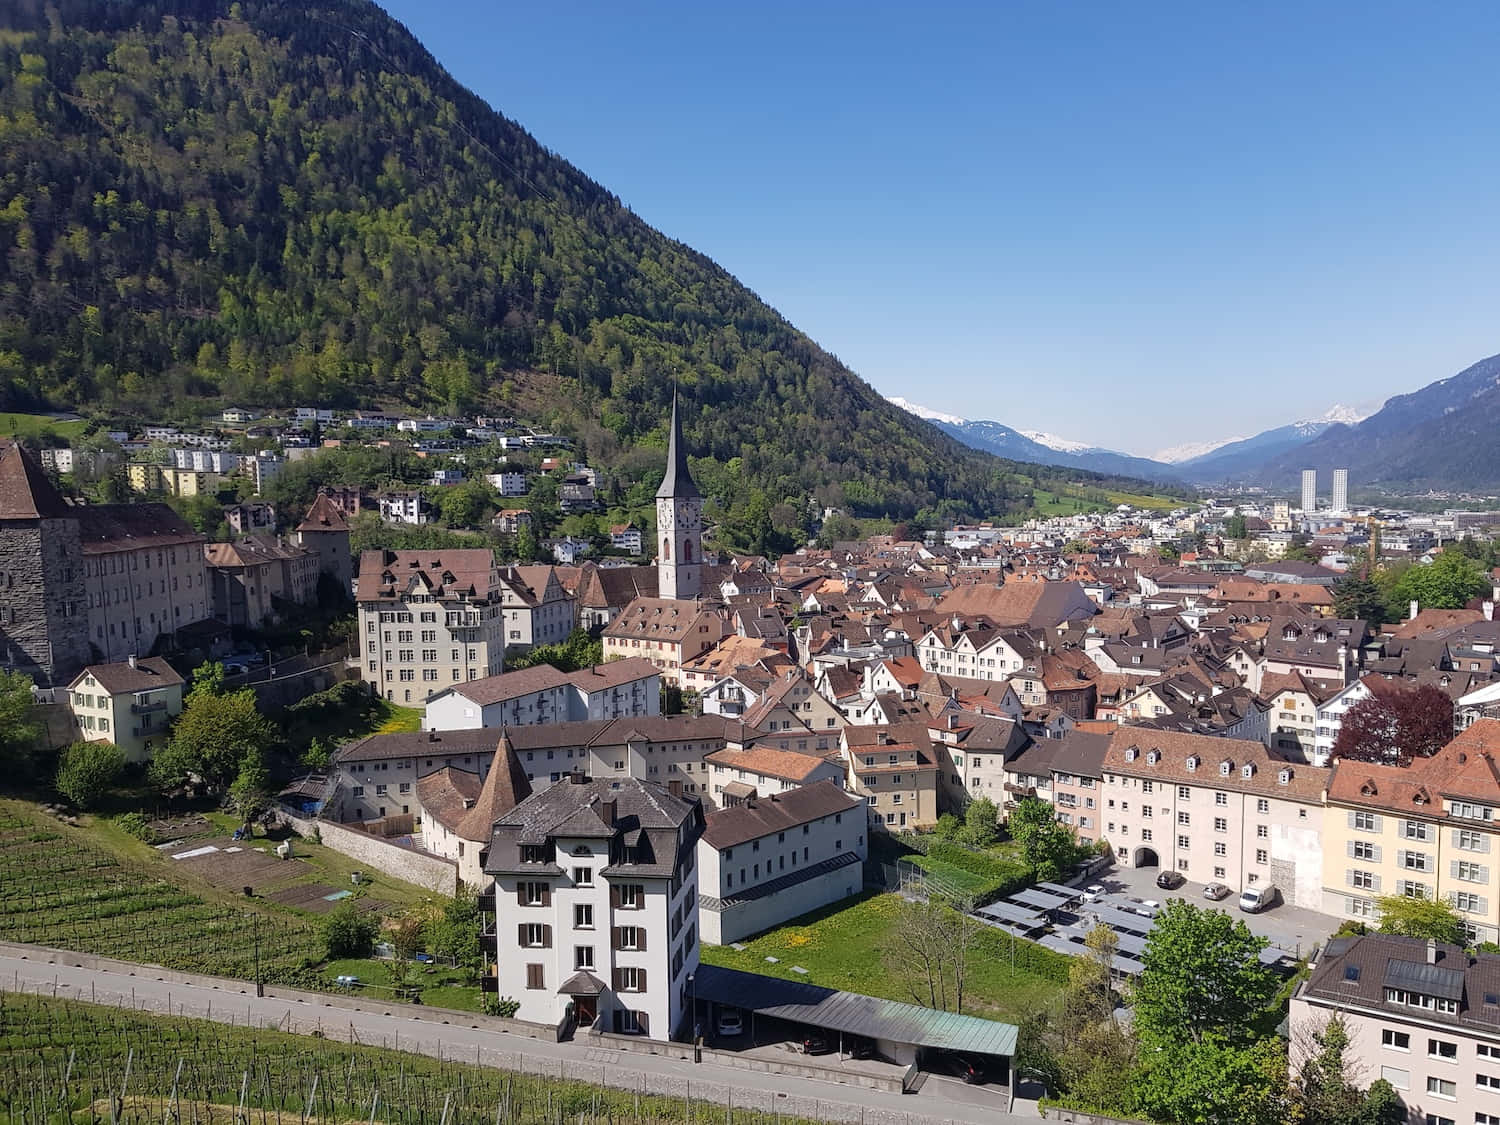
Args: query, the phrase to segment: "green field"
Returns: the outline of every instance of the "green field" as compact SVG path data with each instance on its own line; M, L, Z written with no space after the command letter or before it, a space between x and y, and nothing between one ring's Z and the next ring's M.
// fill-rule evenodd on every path
M1184 504L1183 499L1166 496L1130 493L1121 491L1067 486L1060 491L1051 491L1040 488L1033 489L1033 513L1037 516L1062 516L1113 509L1120 504L1156 511L1169 511Z
M19 437L38 437L49 433L71 441L82 436L88 423L84 421L58 421L44 415L0 412L0 435Z
M869 894L804 917L746 942L743 952L724 946L703 945L701 957L705 963L899 1001L914 1002L915 998L891 972L886 953L901 901L896 894ZM969 966L965 1010L970 1014L1013 1022L1050 1005L1061 995L1069 958L985 927L979 932ZM806 975L794 972L794 966L808 970ZM779 958L776 963L765 961L767 955Z
M306 1122L310 1125L362 1125L372 1119L385 1125L504 1122L515 1125L801 1125L801 1119L661 1095L641 1095L582 1082L437 1059L402 1051L336 1043L317 1037L233 1027L192 1018L170 1018L64 1000L8 993L0 995L0 1093L10 1121L136 1125L232 1125ZM112 1112L109 1097L125 1096ZM246 1113L237 1112L243 1095Z
M972 896L982 894L993 889L995 881L989 877L969 871L949 862L919 853L914 853L904 857L909 862L929 873L940 884L943 891Z

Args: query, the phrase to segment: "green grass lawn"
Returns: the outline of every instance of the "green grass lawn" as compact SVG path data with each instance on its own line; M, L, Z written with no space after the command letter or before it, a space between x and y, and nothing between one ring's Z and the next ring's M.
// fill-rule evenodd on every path
M921 868L943 884L943 890L951 889L959 894L968 895L976 895L991 889L994 881L984 876L973 873L943 860L917 853L905 857L909 862Z
M812 914L746 942L743 952L724 946L703 945L701 958L705 963L894 1000L914 1003L916 999L892 970L886 953L902 899L888 893L864 895ZM1054 974L1060 973L1068 958L1019 941L1016 968L1011 969L1011 938L987 927L979 933L970 963L965 1006L966 1013L1013 1022L1054 1003L1062 992L1061 983L1020 966L1029 959L1039 966L1051 966ZM808 970L806 975L793 972L794 966ZM766 962L767 955L779 958L777 963Z
M439 964L430 965L413 962L409 976L411 985L420 989L421 1002L425 1005L464 1011L481 1011L481 994L477 985L466 983L462 974L452 967ZM361 983L349 990L351 994L383 999L397 999L392 973L393 962L374 958L336 960L328 963L323 971L324 980L333 988L338 975L351 975L357 977Z
M18 437L37 437L50 433L69 440L74 440L82 436L87 425L86 421L58 421L44 415L4 412L0 412L0 434Z
M424 712L419 709L402 707L381 699L384 718L374 732L384 734L388 733L411 732L420 730Z

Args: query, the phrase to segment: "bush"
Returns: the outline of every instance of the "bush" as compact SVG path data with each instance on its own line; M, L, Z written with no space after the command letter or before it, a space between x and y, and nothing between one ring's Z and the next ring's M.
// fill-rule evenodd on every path
M58 792L73 804L84 809L92 808L118 781L125 768L126 762L123 750L112 742L89 741L72 743L61 752L54 784Z
M144 815L138 812L131 812L114 817L112 823L127 834L147 844L155 844L155 835L154 831Z
M342 901L326 916L323 927L328 959L367 957L371 954L380 924L374 916L360 912L353 901L347 899Z

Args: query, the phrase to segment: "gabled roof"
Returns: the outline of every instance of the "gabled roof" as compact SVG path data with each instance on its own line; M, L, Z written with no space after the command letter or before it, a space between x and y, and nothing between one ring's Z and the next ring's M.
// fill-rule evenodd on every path
M755 798L725 809L706 813L704 839L717 851L828 816L847 811L864 804L863 798L845 792L835 780L826 778L773 796Z
M347 521L341 509L324 493L320 492L297 529L300 532L349 532L349 527Z
M82 670L69 686L74 687L87 675L91 675L111 695L146 691L184 684L184 679L164 659L157 657L139 658L133 666L128 662L89 665Z
M0 442L0 520L25 520L67 518L76 514L53 486L38 462L17 442Z
M457 824L456 833L465 840L482 842L490 840L494 823L524 800L531 796L532 790L529 780L503 730L495 759L474 804Z

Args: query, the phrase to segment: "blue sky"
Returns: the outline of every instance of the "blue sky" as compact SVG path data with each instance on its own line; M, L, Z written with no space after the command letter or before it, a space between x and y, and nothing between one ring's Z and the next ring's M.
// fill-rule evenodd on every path
M1240 435L1321 413L1334 403L1369 405L1444 377L1500 349L1500 162L1494 56L1500 40L1500 4L1343 3L924 3L497 3L493 0L396 1L386 5L458 79L609 189L653 225L710 255L880 390L945 410L1143 453L1182 442Z

